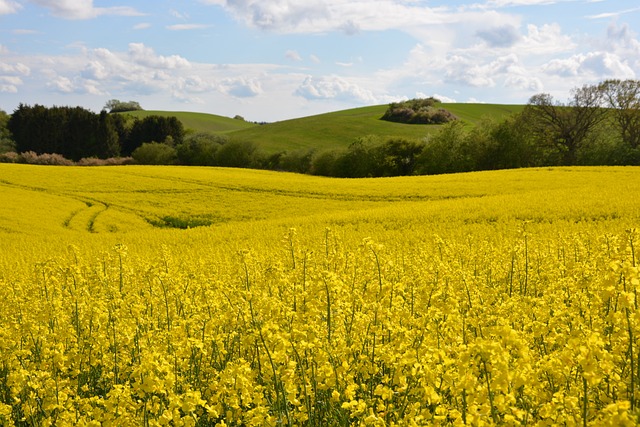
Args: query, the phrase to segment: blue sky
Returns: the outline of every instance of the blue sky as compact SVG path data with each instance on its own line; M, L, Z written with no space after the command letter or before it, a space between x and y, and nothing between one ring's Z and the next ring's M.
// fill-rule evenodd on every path
M82 106L97 112L111 99L138 101L146 110L198 111L230 116L240 115L252 121L272 121L423 96L434 96L454 102L525 103L533 94L545 92L564 102L572 88L610 78L640 79L640 7L636 0L181 0L128 1L68 0L0 0L0 108L10 113L21 103L30 104Z

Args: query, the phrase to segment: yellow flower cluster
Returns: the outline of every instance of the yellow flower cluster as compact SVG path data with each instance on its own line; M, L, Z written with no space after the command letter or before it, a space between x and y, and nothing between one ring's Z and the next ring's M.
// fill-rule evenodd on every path
M635 230L640 214L639 168L583 168L491 172L440 177L421 177L368 180L334 180L264 172L195 168L40 168L22 165L0 165L0 387L0 426L415 426L502 425L631 426L640 423L640 234ZM208 220L212 226L172 230L157 222L164 218L190 224Z
M147 425L152 426L263 425L636 425L640 400L640 334L638 234L633 230L617 235L565 235L550 239L521 230L500 239L443 239L437 236L396 252L368 238L355 245L345 241L328 229L316 239L303 239L291 229L275 251L243 250L225 259L215 256L190 259L163 247L158 253L134 258L122 244L94 259L83 259L73 246L62 256L36 266L30 276L0 282L0 355L0 421L5 425Z

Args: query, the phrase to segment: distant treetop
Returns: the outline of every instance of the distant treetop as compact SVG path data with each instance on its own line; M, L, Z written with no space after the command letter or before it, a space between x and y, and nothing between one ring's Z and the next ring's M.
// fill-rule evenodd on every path
M433 97L419 99L413 99L396 103L391 103L381 119L387 121L411 124L443 124L457 119L455 116L447 110L443 108L438 108L439 100Z
M143 109L137 101L132 101L124 102L116 99L112 99L107 101L104 108L111 113L132 111L143 110Z

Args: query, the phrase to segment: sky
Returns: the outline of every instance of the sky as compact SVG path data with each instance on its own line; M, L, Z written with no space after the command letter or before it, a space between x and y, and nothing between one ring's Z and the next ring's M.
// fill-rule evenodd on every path
M561 102L567 100L572 89L608 79L640 79L640 7L637 0L151 0L0 0L0 109L12 113L19 104L54 106L81 106L98 113L110 99L139 102L145 110L193 111L270 122L363 106L385 104L406 99L434 96L446 102L524 104L537 93L548 93Z

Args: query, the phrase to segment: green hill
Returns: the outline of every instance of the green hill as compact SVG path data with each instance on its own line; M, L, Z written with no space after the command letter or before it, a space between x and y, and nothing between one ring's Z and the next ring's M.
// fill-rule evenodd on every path
M197 132L209 132L217 134L224 134L244 129L252 128L257 126L256 124L242 120L212 114L192 112L177 112L150 110L142 110L123 113L134 117L143 118L151 115L170 116L176 116L183 124L185 130L191 130Z
M231 140L255 142L266 152L271 153L285 151L306 150L312 147L319 150L346 147L359 137L377 136L384 140L392 138L419 139L441 128L437 125L417 125L397 123L380 120L388 105L378 105L344 110L260 125L242 120L203 113L159 111L136 111L124 113L141 118L151 115L176 116L183 124L185 129L197 132L208 132L227 135ZM441 105L470 126L474 125L483 117L499 118L522 110L524 105L476 104L453 103Z
M229 137L235 140L251 141L258 144L267 152L289 151L312 148L321 150L349 146L356 138L371 135L376 135L383 139L395 138L420 139L426 135L439 129L439 125L415 125L396 123L380 120L388 105L379 105L345 110L295 119L287 120L240 130L230 133ZM474 125L483 117L499 118L522 110L525 106L517 105L477 104L442 104L442 106L470 125Z

